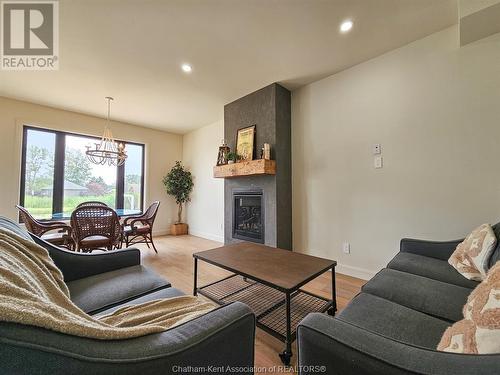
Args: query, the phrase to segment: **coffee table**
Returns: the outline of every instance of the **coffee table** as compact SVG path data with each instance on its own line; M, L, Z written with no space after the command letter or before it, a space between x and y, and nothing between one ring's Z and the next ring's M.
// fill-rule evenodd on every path
M335 272L336 261L316 257L285 250L247 242L242 242L193 254L194 260L194 295L201 294L221 305L237 301L247 304L255 313L257 326L285 343L285 349L279 356L284 364L289 365L292 354L291 346L296 337L296 330L298 323L310 312L327 312L331 315L335 315L336 307ZM197 287L198 259L234 273L229 276L217 281L201 287ZM309 292L299 289L304 285L331 269L332 299L326 299Z

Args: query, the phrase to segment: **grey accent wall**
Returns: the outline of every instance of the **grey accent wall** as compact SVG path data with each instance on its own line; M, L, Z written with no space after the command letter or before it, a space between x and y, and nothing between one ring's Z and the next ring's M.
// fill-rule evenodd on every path
M271 158L276 160L277 172L276 176L266 175L225 179L224 186L224 200L225 244L239 242L239 240L232 238L233 222L233 204L232 199L233 191L239 191L247 189L262 189L263 193L265 222L265 244L271 246L292 250L291 155L291 96L289 91L278 84L274 83L226 105L224 109L224 136L228 143L231 150L235 150L236 137L238 129L256 124L255 158L259 158L261 149L264 143L271 143Z

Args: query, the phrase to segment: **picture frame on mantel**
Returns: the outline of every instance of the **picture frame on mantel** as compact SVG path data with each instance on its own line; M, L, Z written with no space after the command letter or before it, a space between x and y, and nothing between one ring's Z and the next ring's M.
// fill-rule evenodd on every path
M240 156L242 161L250 161L254 159L255 138L256 134L256 125L246 127L242 128L237 131L236 144L236 154Z

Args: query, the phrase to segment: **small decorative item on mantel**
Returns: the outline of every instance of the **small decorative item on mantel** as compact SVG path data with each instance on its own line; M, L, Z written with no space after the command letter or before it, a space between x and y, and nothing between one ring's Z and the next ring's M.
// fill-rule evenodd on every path
M263 150L263 159L270 160L271 158L271 148L269 143L264 143Z
M236 162L242 158L237 154L234 152L230 152L228 155L228 164L232 164Z
M221 146L220 145L218 155L217 162L217 166L224 165L228 163L228 154L230 153L230 149L227 145L225 140L223 138Z
M167 194L172 195L175 199L178 206L177 222L171 225L170 229L171 235L183 235L188 234L188 226L186 223L182 223L182 216L183 204L190 201L190 194L193 188L193 183L192 174L184 168L180 161L176 161L176 163L170 171L163 179L163 183L165 186Z
M254 159L254 147L256 131L256 124L248 127L244 128L238 130L237 134L236 145L236 153L240 156L243 161L249 161Z

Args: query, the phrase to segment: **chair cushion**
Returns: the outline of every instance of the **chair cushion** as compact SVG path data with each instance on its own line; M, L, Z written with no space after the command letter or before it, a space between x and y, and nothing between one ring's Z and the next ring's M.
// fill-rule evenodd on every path
M90 236L80 241L81 247L85 248L89 247L90 248L94 248L106 246L110 245L111 242L112 244L112 239L109 238L101 235L93 235L95 236Z
M144 225L139 223L135 223L133 228L129 225L125 226L124 229L124 233L128 235L133 234L131 233L138 234L142 234L149 233L150 229L149 225Z
M447 261L415 254L400 252L391 260L387 266L387 268L393 269L401 271L456 285L473 289L478 285L478 282L465 278L449 265Z
M372 332L379 334L385 337L413 345L429 348L434 350L440 339L443 333L450 325L448 322L425 314L373 295L360 292L336 318Z
M67 283L72 301L85 312L92 314L108 309L118 304L122 304L128 301L142 296L148 293L172 286L169 282L143 266L138 265L100 274L85 278L72 281Z
M133 299L122 304L116 305L108 309L100 311L100 312L94 315L98 316L102 316L110 314L119 309L126 306L135 305L147 302L158 299L164 299L186 295L181 291L173 287L170 287L146 294L141 297Z
M362 287L362 291L386 299L415 310L437 317L454 322L462 319L462 309L471 291L471 289L458 286L416 275L391 269L383 269Z
M66 243L68 239L68 234L66 233L61 233L57 232L59 233L47 233L42 235L41 238L43 240L57 245Z

